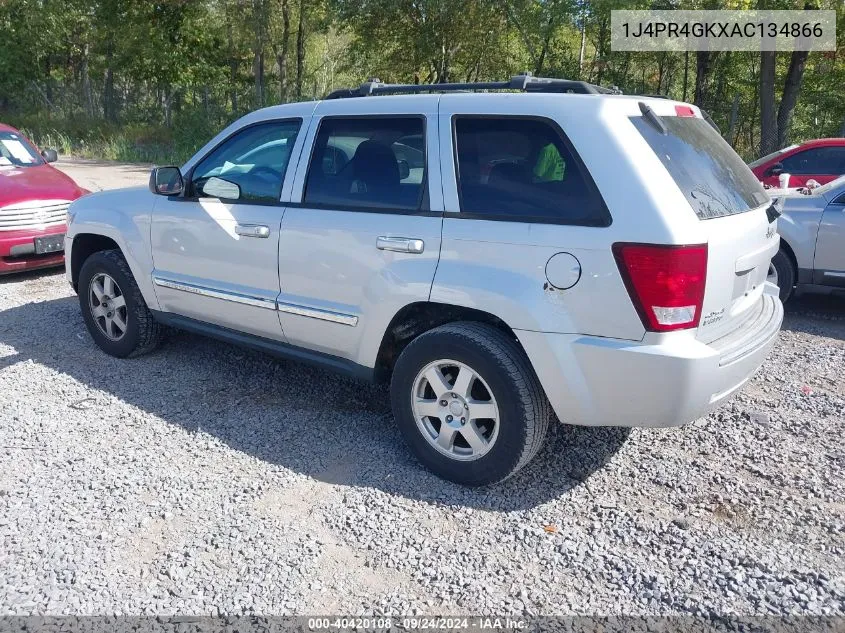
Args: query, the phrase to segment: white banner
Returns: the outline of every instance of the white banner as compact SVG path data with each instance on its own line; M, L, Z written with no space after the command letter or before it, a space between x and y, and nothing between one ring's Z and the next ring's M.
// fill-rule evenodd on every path
M806 50L811 51L836 51L836 12L832 10L796 10L792 11L730 10L697 11L689 10L612 10L611 15L611 51L683 51L687 50L780 51Z

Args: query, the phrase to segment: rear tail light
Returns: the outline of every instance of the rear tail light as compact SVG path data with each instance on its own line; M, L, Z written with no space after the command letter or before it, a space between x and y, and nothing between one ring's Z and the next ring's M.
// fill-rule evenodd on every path
M646 329L655 332L663 332L697 327L700 319L705 288L707 265L707 244L682 246L627 243L615 243L613 247L613 252L630 296Z

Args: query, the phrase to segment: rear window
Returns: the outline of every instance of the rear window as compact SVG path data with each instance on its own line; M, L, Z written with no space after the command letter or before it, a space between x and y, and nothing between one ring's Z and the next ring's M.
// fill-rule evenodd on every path
M705 120L695 117L664 116L660 118L668 133L663 133L641 116L630 117L632 122L659 158L700 219L707 219L742 213L758 207L768 200L761 184L739 156Z

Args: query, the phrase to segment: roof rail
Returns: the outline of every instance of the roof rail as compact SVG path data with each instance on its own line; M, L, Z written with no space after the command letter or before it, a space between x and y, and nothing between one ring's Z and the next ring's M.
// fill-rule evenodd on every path
M384 94L409 94L427 92L452 92L508 90L543 93L611 94L623 94L616 86L607 88L581 81L552 78L533 77L529 72L511 77L509 81L424 84L387 84L374 77L357 88L336 90L327 95L325 99L351 98Z

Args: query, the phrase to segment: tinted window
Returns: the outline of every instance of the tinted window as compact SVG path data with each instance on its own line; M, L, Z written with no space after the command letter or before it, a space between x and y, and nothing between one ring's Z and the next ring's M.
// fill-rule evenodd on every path
M845 173L845 148L839 147L823 147L802 151L785 158L781 162L785 172L798 175L824 175Z
M711 126L701 118L668 116L660 117L667 131L665 135L641 116L637 116L630 119L661 161L700 219L706 219L741 213L760 206L766 202L767 197L760 183L745 163Z
M609 224L609 216L595 187L584 175L582 166L576 161L557 130L546 121L520 118L456 117L454 121L458 185L462 212L539 222L547 221L604 227Z
M192 173L191 184L193 195L199 196L250 201L279 201L282 183L294 142L300 126L298 121L267 122L249 127L225 141L200 162Z
M380 118L329 118L321 121L308 171L304 199L305 204L335 207L349 207L416 210L420 208L425 182L424 121L420 117Z
M781 149L766 155L750 163L749 162L749 167L753 169L758 167L766 163L780 155L793 149L799 146L797 145L791 145L791 146Z

